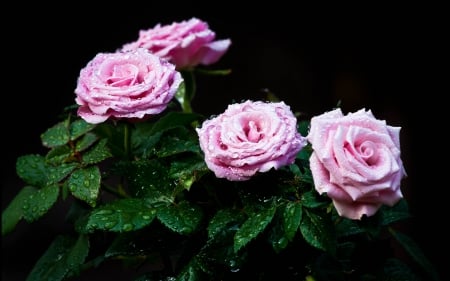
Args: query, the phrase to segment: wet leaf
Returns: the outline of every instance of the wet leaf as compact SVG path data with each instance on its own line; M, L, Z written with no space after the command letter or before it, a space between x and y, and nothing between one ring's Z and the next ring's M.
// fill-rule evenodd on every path
M107 146L106 147L107 141L106 139L102 139L94 146L83 154L82 159L83 164L87 165L92 164L98 163L112 156Z
M245 217L241 211L237 209L219 209L210 221L207 228L208 234L208 238L211 239L217 235L220 232L227 228L234 227L237 229L236 225L240 224Z
M66 161L73 158L73 154L72 150L69 145L63 145L61 146L55 147L50 150L45 157L48 164L53 165L58 165L69 161Z
M84 151L85 150L98 140L98 137L93 133L87 133L80 138L82 139L77 140L75 146L75 150L78 152Z
M155 208L149 207L143 199L131 198L121 199L98 207L91 212L88 216L85 223L77 226L77 229L82 232L92 232L96 230L110 231L113 232L125 232L134 231L142 228L150 224L153 220L155 218L156 212Z
M301 221L302 215L302 207L300 203L296 202L288 202L284 210L283 215L283 227L286 237L289 241L292 241L299 227Z
M161 158L162 157L166 157L186 152L192 152L200 154L200 149L197 137L194 139L190 136L182 134L187 132L183 130L176 130L173 135L164 136L158 144L156 151L156 156Z
M78 163L72 163L64 164L64 163L57 166L50 166L48 169L48 175L47 184L54 184L59 182L62 180L78 167Z
M53 281L64 280L68 273L76 273L79 267L85 260L89 251L89 242L88 237L84 235L80 235L77 239L67 236L57 236L56 238L45 252L39 259L28 276L27 277L26 281L34 281L51 280Z
M120 163L117 167L117 173L125 177L129 185L130 190L133 195L134 196L148 199L151 202L173 202L173 190L175 187L172 179L168 177L168 168L164 166L157 160L141 160L139 161Z
M74 140L90 131L94 129L96 125L88 123L82 119L78 119L76 120L70 124L70 139L73 140Z
M197 226L198 227L203 216L202 210L198 206L191 203L187 201L182 201L176 205L172 204L162 207L158 209L157 216L160 221L167 227L173 231L182 234L189 234L197 230Z
M58 146L67 144L68 143L70 139L70 135L68 127L68 123L67 120L65 121L59 122L59 123L48 129L42 134L41 135L41 140L43 145L50 148Z
M25 202L32 194L36 193L38 189L31 186L25 186L12 200L4 210L2 213L2 236L10 232L14 229L17 224L23 217L24 212L23 207Z
M333 224L330 217L325 213L319 212L315 212L304 207L302 214L302 219L300 225L300 230L305 240L311 245L317 248L328 252L335 255L336 249L336 235L334 231Z
M171 164L169 173L169 177L176 180L178 184L182 186L184 189L189 190L193 183L199 179L205 174L209 172L209 170L206 165L204 161L201 157L194 155L189 154L189 157L177 158L180 160L172 161Z
M388 225L398 221L404 220L410 218L411 216L409 212L407 203L405 199L402 199L395 205L391 207L383 205L382 208L380 208L379 212L381 216L381 220L380 224L383 225Z
M31 194L24 200L23 205L23 215L25 220L29 222L33 222L47 213L50 208L54 205L57 200L59 193L59 186L56 184L52 185L49 185L42 188Z
M47 182L48 167L45 161L45 157L35 154L33 155L27 155L18 157L16 163L16 171L18 176L28 184L33 186L40 187L45 186Z
M309 208L317 208L326 207L328 206L330 202L327 197L321 196L319 195L317 191L313 190L311 190L302 194L301 201L302 205Z
M267 226L271 222L276 210L276 206L272 204L268 204L265 209L262 209L258 212L251 215L242 225L235 234L234 239L234 251L237 252L260 234Z
M68 187L73 196L89 204L90 206L95 207L97 198L99 193L101 178L100 171L97 166L91 166L76 170L71 174L67 182Z

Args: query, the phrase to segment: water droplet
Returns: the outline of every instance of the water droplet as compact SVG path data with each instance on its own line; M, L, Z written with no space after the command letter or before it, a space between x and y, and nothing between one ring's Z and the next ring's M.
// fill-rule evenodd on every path
M95 213L98 215L109 215L113 213L113 211L111 210L100 210Z
M234 273L241 271L240 270L240 268L231 268L230 271Z
M112 222L108 222L104 224L104 227L108 229L110 229L116 225L116 223Z
M131 224L124 224L122 228L123 231L129 231L133 230L133 225Z

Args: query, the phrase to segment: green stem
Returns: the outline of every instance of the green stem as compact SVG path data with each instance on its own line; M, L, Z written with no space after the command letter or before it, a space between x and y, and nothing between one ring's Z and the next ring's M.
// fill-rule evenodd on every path
M183 71L182 74L184 79L185 87L185 91L183 99L182 106L183 112L187 113L191 113L193 112L191 104L196 92L196 84L194 72L191 70L187 70L189 71Z

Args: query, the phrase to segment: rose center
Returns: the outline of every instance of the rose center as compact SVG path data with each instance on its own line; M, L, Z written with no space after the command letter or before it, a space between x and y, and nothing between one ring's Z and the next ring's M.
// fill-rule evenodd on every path
M257 142L261 139L262 135L260 127L253 121L251 119L243 129L248 141L253 142Z
M358 148L359 153L361 157L368 165L372 165L376 164L378 158L376 153L376 145L374 142L370 141L366 141L362 143L361 144Z
M106 82L112 86L116 86L117 87L134 85L137 82L138 78L138 69L135 65L129 64L125 64L127 65L114 65L111 74L108 78Z

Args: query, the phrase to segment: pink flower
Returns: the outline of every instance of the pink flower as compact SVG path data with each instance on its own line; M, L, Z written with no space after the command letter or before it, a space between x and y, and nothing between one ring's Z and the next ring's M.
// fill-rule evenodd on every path
M371 111L360 110L344 116L339 108L312 118L307 139L312 144L313 152L310 158L310 165L316 190L321 194L326 193L332 200L339 215L351 219L361 219L363 215L373 216L382 205L394 206L403 196L400 189L401 179L406 175L400 155L399 127L388 126L385 121L375 119Z
M143 49L137 49L129 52L105 53L99 53L80 72L76 89L76 103L81 106L78 109L78 115L89 123L100 123L110 118L120 119L124 118L139 119L162 112L174 96L182 80L181 74L175 70L175 65L165 61Z
M240 104L229 105L225 112L214 118L205 121L197 131L201 148L205 156L205 161L209 169L213 171L218 178L225 178L231 181L243 181L249 179L258 172L265 172L273 168L277 169L285 165L292 164L298 152L307 144L307 140L297 132L297 120L289 108L284 102L272 103L246 101Z
M145 48L154 54L162 58L166 59L175 64L178 69L193 67L199 64L208 65L215 63L221 58L228 49L231 43L229 39L215 41L215 32L210 30L207 23L195 18L193 18L187 21L175 22L170 25L163 25L157 24L154 28L140 31L138 40L134 42L126 44L122 47L122 50L133 50L137 48Z

